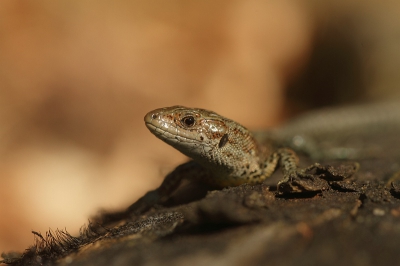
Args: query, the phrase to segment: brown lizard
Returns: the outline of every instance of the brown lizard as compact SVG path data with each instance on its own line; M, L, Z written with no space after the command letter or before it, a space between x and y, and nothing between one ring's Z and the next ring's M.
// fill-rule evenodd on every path
M178 106L157 109L147 113L144 119L147 127L154 135L186 155L193 160L179 166L166 177L159 188L149 192L128 208L128 213L142 213L154 205L165 202L184 179L196 180L220 188L231 186L236 186L246 183L254 184L261 183L273 174L277 167L281 167L283 174L283 178L277 185L278 194L321 191L327 189L327 183L308 172L315 169L326 174L330 171L318 164L314 164L305 169L298 168L298 157L291 147L316 159L343 159L367 157L388 154L399 157L399 150L390 151L390 147L361 142L361 137L370 134L375 135L380 132L382 138L398 141L398 137L400 130L400 103L392 103L379 103L336 108L328 108L303 115L280 128L259 134L254 134L238 123L214 112L203 109ZM346 147L347 142L342 146L327 146L327 140L343 139L347 141L348 137L356 137L359 147ZM354 173L358 168L358 164L354 164Z
M298 169L298 159L294 151L289 148L278 148L271 142L258 143L248 129L236 122L208 110L195 108L186 108L181 105L153 110L145 115L144 120L148 129L157 137L175 148L193 160L177 167L174 171L167 175L160 187L153 191L149 192L135 203L129 207L129 211L136 213L141 213L153 205L164 202L179 185L183 179L197 180L220 188L231 186L236 186L246 183L254 184L261 183L274 172L278 165L282 168L284 178L278 183L278 190L301 191L302 188L293 187L288 181L297 176L308 177L304 170Z

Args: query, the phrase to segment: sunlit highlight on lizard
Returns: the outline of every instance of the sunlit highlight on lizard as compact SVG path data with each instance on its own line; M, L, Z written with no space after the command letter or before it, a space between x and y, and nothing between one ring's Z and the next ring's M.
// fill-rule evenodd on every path
M183 179L195 180L221 188L231 186L236 186L246 183L254 184L261 183L267 178L271 176L279 165L282 169L284 179L278 183L278 190L287 189L296 191L297 187L291 187L288 183L292 177L299 175L308 176L298 169L298 159L294 151L288 148L277 148L271 143L266 142L261 144L256 141L249 130L236 122L209 110L194 108L188 108L181 106L170 107L157 109L146 114L144 120L147 127L155 136L167 143L192 159L193 160L179 166L167 176L159 188L149 192L129 208L133 212L141 212L153 205L165 201L178 186Z

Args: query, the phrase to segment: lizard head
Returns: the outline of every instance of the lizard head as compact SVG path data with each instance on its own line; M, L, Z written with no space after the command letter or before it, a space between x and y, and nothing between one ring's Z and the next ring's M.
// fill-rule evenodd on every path
M252 156L256 155L256 143L248 130L239 124L214 112L203 109L195 108L188 108L181 106L171 106L173 107L162 108L154 110L145 115L144 121L147 127L155 136L172 146L189 157L203 164L224 165L228 159L242 160L245 156Z

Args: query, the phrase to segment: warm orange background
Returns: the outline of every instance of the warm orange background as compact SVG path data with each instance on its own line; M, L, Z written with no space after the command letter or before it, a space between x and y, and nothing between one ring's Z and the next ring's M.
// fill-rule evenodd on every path
M334 103L360 98L379 99L398 96L400 53L400 4L396 1L329 1L248 1L188 1L184 0L118 1L81 0L57 1L51 0L29 1L1 0L0 6L0 251L22 250L34 242L31 230L44 232L49 228L66 228L73 234L99 209L120 209L127 206L148 190L159 185L164 175L185 158L149 133L142 122L145 113L155 108L177 104L210 109L234 119L251 128L259 128L276 125L293 112L334 99L325 93L347 87L344 94L336 93ZM343 57L336 65L327 67L321 53L331 59L337 57L335 51L341 52L342 38L349 42L350 54ZM360 63L340 77L336 74L356 61ZM353 87L356 93L346 96ZM317 71L331 75L326 78Z

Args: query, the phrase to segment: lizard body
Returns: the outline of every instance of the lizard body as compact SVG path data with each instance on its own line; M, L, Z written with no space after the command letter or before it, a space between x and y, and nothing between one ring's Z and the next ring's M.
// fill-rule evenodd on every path
M272 174L280 164L285 178L278 184L278 188L298 173L298 159L294 151L288 148L278 148L271 142L265 141L261 144L257 142L250 131L238 123L208 110L196 108L188 108L181 106L174 106L154 110L146 114L144 120L147 127L155 136L172 146L193 160L179 166L172 172L168 174L159 188L149 192L137 202L130 206L129 210L140 212L154 204L162 202L178 187L182 179L190 179L200 181L221 188L229 186L236 186L246 183L256 184L261 183Z
M208 173L210 179L202 181L218 187L235 186L245 183L261 183L274 172L278 164L284 165L284 174L289 174L296 171L298 161L294 152L286 148L276 148L272 142L257 143L250 131L238 123L208 110L196 108L186 108L181 105L153 110L144 117L145 124L154 135L194 160L198 164L202 166Z
M360 141L360 136L373 132L380 132L382 138L386 139L392 136L394 141L398 141L400 129L400 105L396 103L390 104L380 104L331 109L326 109L301 116L278 129L260 134L254 134L238 123L209 110L176 106L157 109L148 113L144 118L147 128L157 137L191 158L193 160L177 167L174 171L167 175L160 187L155 190L149 192L128 208L129 213L141 213L158 203L163 203L179 185L183 179L190 179L200 181L220 188L248 183L252 184L261 183L273 173L279 165L283 173L283 178L277 185L278 193L294 193L306 191L320 191L326 189L325 184L306 172L318 168L318 163L306 169L298 169L298 157L291 148L307 153L312 157L318 159L346 159L364 156L376 155L377 149L368 150L368 145ZM335 146L324 146L325 140L346 139L349 136L356 137L361 149ZM379 147L381 153L388 153L390 147L375 145ZM395 156L399 156L399 151L393 151ZM277 142L284 147L276 146Z

